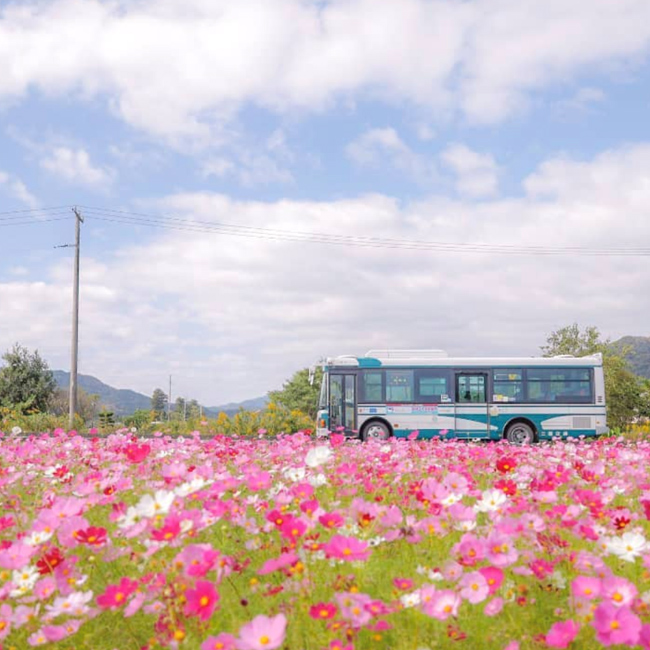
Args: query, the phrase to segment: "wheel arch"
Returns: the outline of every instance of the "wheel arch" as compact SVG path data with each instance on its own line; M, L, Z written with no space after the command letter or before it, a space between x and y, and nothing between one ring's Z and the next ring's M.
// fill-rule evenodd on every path
M382 417L374 416L363 422L359 430L360 437L363 438L365 431L367 427L374 423L380 423L386 426L389 432L390 437L394 437L394 430L392 426L389 421Z
M534 422L531 419L524 416L516 416L511 419L504 425L502 433L502 438L506 439L508 431L511 427L517 424L521 423L525 424L529 426L533 432L534 437L536 442L540 441L539 440L539 434L538 429Z

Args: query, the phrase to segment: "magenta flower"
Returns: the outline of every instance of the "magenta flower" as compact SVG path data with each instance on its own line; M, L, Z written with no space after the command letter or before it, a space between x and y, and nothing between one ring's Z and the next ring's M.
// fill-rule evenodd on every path
M265 575L273 572L277 570L289 567L299 561L299 556L292 552L280 554L280 557L270 559L264 563L258 572L261 575Z
M560 648L566 648L576 637L580 629L578 624L574 621L570 619L570 620L554 623L551 627L545 638L546 642L549 647Z
M116 609L124 605L127 598L138 589L138 583L123 576L118 585L109 585L106 589L104 593L97 597L97 604L104 609Z
M185 593L187 601L185 605L184 612L185 616L197 616L203 621L209 619L213 612L219 599L219 595L215 587L211 582L203 580L198 580L194 589L187 589Z
M598 606L594 613L593 625L597 632L597 639L605 646L624 644L632 645L636 644L639 638L642 626L640 619L627 607L618 607L614 605L609 601L605 601Z
M370 554L368 550L367 542L358 539L354 537L347 537L340 535L334 535L327 544L324 544L322 550L326 553L327 557L350 561L361 560L367 560Z
M500 568L488 566L490 567L483 567L479 569L479 573L485 578L490 595L493 595L500 587L504 579L504 573Z
M285 637L287 620L284 614L279 614L272 617L268 617L264 615L259 615L240 629L237 645L238 650L274 650L280 647L284 641Z

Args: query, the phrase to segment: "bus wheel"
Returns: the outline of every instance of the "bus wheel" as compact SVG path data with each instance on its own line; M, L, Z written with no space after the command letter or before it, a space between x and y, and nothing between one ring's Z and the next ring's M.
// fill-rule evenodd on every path
M371 440L381 440L381 441L389 439L391 435L390 431L387 425L379 421L374 421L367 424L362 431L362 438L364 441Z
M529 425L523 422L518 422L513 424L507 429L506 436L506 440L512 444L521 445L530 444L535 441L535 434L533 428Z

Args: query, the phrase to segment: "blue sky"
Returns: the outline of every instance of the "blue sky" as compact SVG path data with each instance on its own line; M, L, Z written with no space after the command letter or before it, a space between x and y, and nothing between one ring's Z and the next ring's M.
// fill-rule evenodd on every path
M443 347L453 354L536 354L550 332L569 323L598 326L605 336L648 335L648 259L639 255L503 255L495 246L630 250L650 240L650 7L646 0L462 0L338 0L330 2L279 0L128 2L51 0L4 3L0 9L0 232L0 349L18 342L41 351L53 368L69 369L72 250L53 247L72 242L74 226L69 205L83 206L80 370L117 386L150 393L173 375L176 392L209 405L261 395L322 355L363 352L372 347ZM454 252L337 246L253 237L254 227L342 236L458 243ZM237 237L187 228L189 223L240 225L248 236ZM134 214L175 218L177 230L132 222ZM467 252L475 243L489 247L482 252Z

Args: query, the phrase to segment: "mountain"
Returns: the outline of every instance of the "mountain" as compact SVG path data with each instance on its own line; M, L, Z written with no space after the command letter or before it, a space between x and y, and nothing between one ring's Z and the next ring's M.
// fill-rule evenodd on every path
M612 348L619 350L623 348L628 348L631 350L625 356L628 361L633 372L638 375L643 377L650 378L650 337L636 336L625 336L611 343Z
M101 405L106 407L109 411L113 411L116 416L130 415L138 409L151 409L151 401L150 397L128 389L117 389L105 384L95 377L88 375L78 374L78 386L87 393L99 395ZM70 381L70 373L56 369L53 373L56 382L61 388L68 389Z
M140 409L147 410L151 409L151 397L128 389L117 389L106 384L95 377L88 375L78 374L78 386L87 393L99 395L101 404L118 416L127 416ZM246 410L260 410L267 404L268 398L264 396L243 401L239 403L230 403L220 406L204 408L204 413L209 417L217 417L220 412L224 412L230 416L237 412L242 408ZM70 373L56 369L53 373L55 381L60 388L69 389Z
M262 410L268 402L268 397L263 396L246 400L239 403L230 403L220 406L205 408L205 413L211 417L216 417L220 412L224 412L230 416L236 413L241 409L252 411Z

